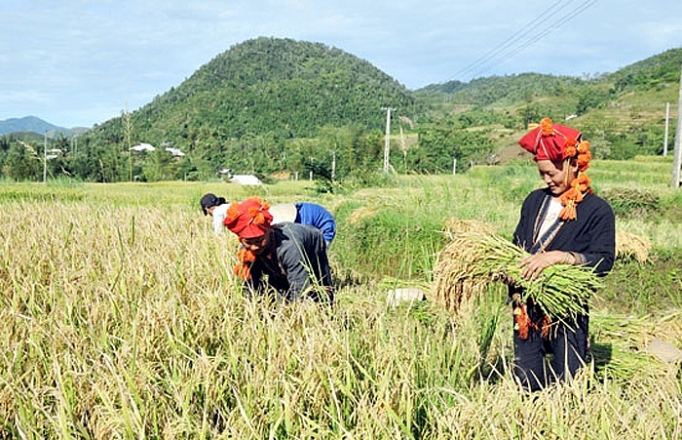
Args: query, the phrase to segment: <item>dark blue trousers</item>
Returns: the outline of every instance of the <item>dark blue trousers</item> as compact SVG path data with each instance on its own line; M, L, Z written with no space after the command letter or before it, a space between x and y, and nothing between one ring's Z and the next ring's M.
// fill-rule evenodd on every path
M515 375L523 387L530 391L536 391L546 386L555 379L559 381L567 380L573 377L579 369L585 365L588 343L589 316L586 309L584 314L578 315L575 320L565 319L563 323L555 319L551 324L548 338L541 337L540 329L529 329L528 339L522 339L518 336L518 332L514 330L514 353L515 357L513 367ZM534 322L540 322L542 315L538 309L529 305L528 310L529 317ZM552 359L547 368L545 360L546 354L552 354Z

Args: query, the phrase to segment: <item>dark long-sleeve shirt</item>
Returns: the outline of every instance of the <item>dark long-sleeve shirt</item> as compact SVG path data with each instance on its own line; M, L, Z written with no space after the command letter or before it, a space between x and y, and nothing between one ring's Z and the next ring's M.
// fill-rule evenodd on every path
M606 201L593 194L586 194L581 202L576 205L577 218L557 224L558 230L554 236L543 249L547 251L558 250L581 254L587 266L596 268L597 273L604 274L610 271L613 266L615 255L615 217L613 211ZM551 195L547 189L540 189L531 192L525 200L522 206L520 219L515 231L513 241L527 251L533 253L537 252L538 241L542 237L535 237L543 220L541 213L543 202L547 202Z
M267 284L276 289L283 298L290 301L296 300L304 294L315 299L333 299L331 273L326 250L326 244L321 231L311 226L289 222L285 222L271 228L271 245L274 250L263 255L259 255L251 267L251 279L247 283L248 287L260 291L266 286L262 275L268 275Z

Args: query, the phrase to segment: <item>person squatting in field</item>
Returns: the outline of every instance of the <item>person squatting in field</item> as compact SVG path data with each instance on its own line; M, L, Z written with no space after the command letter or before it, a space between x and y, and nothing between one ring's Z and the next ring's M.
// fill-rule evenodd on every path
M334 216L326 209L322 206L318 204L307 202L298 202L296 203L287 203L277 204L270 207L270 212L273 216L273 224L277 224L285 222L291 222L310 225L315 227L322 232L328 249L336 235L336 224Z
M582 133L575 129L553 123L551 119L545 117L539 125L526 134L519 142L520 146L533 154L540 176L547 187L532 191L523 202L519 221L514 233L513 242L532 254L520 264L522 278L535 280L546 267L558 264L583 265L593 268L601 277L612 269L615 256L615 216L608 203L594 194L589 177L583 172L588 168L591 157L588 142L582 140ZM573 319L568 316L558 320L543 314L531 296L523 303L521 289L511 282L509 289L514 312L514 372L523 387L533 392L547 385L553 376L559 381L570 379L584 365L589 344L588 337L589 316L587 307ZM545 371L545 353L552 353L551 372Z
M239 262L234 272L241 277L250 293L264 294L270 288L274 289L279 301L291 301L306 298L333 304L334 296L331 274L326 248L326 244L321 231L313 226L289 222L273 225L268 203L257 197L251 197L240 203L234 201L227 209L224 225L237 236L242 246L238 253Z

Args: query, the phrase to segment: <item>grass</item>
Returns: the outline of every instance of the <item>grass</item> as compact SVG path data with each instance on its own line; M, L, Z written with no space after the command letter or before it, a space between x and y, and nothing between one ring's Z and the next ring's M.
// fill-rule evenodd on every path
M659 237L650 237L656 256L649 266L620 261L601 292L592 302L593 361L575 381L529 396L520 393L507 368L512 358L510 312L504 305L505 291L493 287L467 316L456 321L431 302L387 307L384 294L391 285L429 285L429 267L446 240L439 230L449 217L484 220L508 237L518 216L519 200L506 197L508 188L524 188L526 176L537 179L533 170L489 168L468 175L400 177L393 187L336 195L316 195L306 182L289 182L261 188L245 188L223 183L187 183L53 186L37 184L3 184L0 188L0 346L0 438L476 438L654 438L681 438L682 378L678 365L666 365L645 354L646 344L654 335L679 346L682 334L679 324L680 302L679 224L669 223ZM198 200L205 191L238 200L259 190L275 203L293 197L320 202L338 214L340 231L330 254L337 275L338 303L334 311L305 302L284 306L246 299L232 273L237 243L229 234L214 237L210 221L199 212ZM663 225L654 215L617 224L647 234ZM672 196L662 188L651 188L664 201ZM372 262L371 270L363 271L361 260Z

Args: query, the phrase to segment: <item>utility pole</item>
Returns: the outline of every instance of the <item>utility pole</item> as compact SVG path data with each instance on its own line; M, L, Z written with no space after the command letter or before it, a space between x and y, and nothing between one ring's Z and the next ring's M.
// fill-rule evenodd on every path
M126 140L128 157L129 175L129 181L133 181L133 166L131 144L132 125L131 118L130 114L127 109L127 102L124 112L123 110L122 119L123 125L125 138Z
M388 173L389 169L390 144L390 133L391 107L382 107L382 110L386 110L387 114L386 120L385 139L384 157L383 168L384 173Z
M664 137L663 156L667 156L668 148L668 140L669 128L670 108L670 104L668 101L666 104L665 131L664 132Z
M672 176L672 188L679 188L681 181L682 151L682 134L680 133L682 124L682 72L681 70L680 79L680 86L677 113L677 123L675 132L674 149L673 169Z
M43 183L46 183L47 171L47 131L45 131L44 136L44 153L43 174Z

